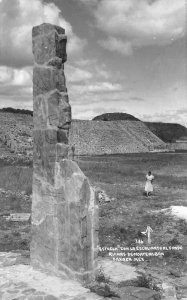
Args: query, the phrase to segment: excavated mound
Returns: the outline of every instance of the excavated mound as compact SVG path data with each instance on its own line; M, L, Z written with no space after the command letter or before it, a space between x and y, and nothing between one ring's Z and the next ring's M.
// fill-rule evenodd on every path
M32 150L33 146L32 135L33 123L33 119L31 115L22 114L20 113L16 113L4 112L0 111L0 143L1 149L3 154L9 150L13 153L29 154Z
M165 143L152 133L144 123L140 121L95 121L77 120L73 120L71 127L69 140L71 145L75 144L75 154L80 155L94 155L111 154L130 153L143 152L164 150L166 147Z
M121 121L107 121L73 120L70 131L70 145L75 144L75 155L94 155L113 154L132 153L164 150L166 148L166 144L162 141L153 133L149 129L143 122L139 121L119 120ZM3 153L9 150L14 153L24 153L27 155L32 155L32 151L33 143L32 139L33 119L31 115L0 112L1 127L0 136L1 152Z

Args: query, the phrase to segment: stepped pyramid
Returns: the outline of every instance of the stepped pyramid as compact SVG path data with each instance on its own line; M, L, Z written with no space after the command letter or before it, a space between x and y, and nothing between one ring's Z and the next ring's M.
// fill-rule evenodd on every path
M75 144L75 155L94 155L113 154L134 153L141 152L158 151L162 151L166 150L166 144L149 130L149 129L143 122L139 121L96 121L78 120L74 120L71 127L70 131L69 140L70 144Z

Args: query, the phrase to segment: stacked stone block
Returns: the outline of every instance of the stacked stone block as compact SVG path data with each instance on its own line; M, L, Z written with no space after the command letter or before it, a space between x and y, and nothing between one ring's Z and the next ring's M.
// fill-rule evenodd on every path
M39 267L73 279L78 279L82 281L89 281L93 279L97 264L98 226L98 207L95 202L95 195L87 179L74 161L68 159L69 145L68 143L69 131L71 123L71 108L69 103L64 72L64 64L67 58L66 51L66 38L64 29L60 27L45 23L41 25L33 28L33 52L35 61L33 73L34 121L34 129L33 134L34 142L33 165L34 163L33 186L32 224L31 262L33 266Z

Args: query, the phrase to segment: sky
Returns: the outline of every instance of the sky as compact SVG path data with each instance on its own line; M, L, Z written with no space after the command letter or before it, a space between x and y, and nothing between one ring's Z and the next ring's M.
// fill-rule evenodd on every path
M0 107L12 107L26 109L32 109L33 104L32 93L32 72L33 64L31 31L33 26L46 22L62 26L66 31L68 41L67 46L68 60L65 65L65 71L70 103L72 107L72 117L78 119L91 119L100 114L111 112L123 112L131 114L145 121L154 121L178 123L187 126L187 39L186 35L187 5L187 0L41 0L0 0Z

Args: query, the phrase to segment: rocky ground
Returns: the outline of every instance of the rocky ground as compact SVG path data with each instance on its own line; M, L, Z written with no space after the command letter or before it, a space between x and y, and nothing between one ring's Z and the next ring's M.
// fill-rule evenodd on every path
M109 255L108 251L99 251L99 271L96 282L83 288L73 283L67 284L66 280L52 277L48 274L44 274L39 271L34 271L30 266L29 255L30 233L30 220L17 222L7 218L11 213L31 213L31 186L32 170L30 166L19 163L13 165L1 159L0 178L0 205L1 209L0 216L0 299L33 299L37 300L44 299L70 299L83 300L115 299L134 300L138 299L147 300L161 299L170 300L187 300L187 266L186 261L187 231L186 222L184 216L175 217L172 212L179 213L178 208L173 210L172 207L187 207L186 179L186 154L163 154L153 153L151 154L134 154L122 156L112 156L76 158L79 165L96 188L96 192L100 206L100 246L133 246L140 231L144 231L148 223L153 230L152 245L162 245L173 247L182 246L182 250L166 251L163 256L140 261L127 262L113 261ZM143 194L144 178L148 169L152 170L155 176L154 195L147 199ZM140 235L145 245L147 245L146 237Z
M0 135L0 140L1 144L6 145L7 147L11 153L19 153L26 156L32 156L32 146L33 148L32 133L33 126L32 121L32 116L23 114L17 114L4 112L0 112L0 122L1 126Z
M60 299L63 300L67 299L72 300L99 300L103 298L97 295L92 293L87 289L81 286L78 282L67 280L66 276L61 278L39 271L41 270L34 270L29 264L29 260L26 260L24 256L20 253L0 253L0 299L13 300L19 299L20 300L56 300Z
M126 300L135 300L139 299L144 300L157 300L162 299L169 300L173 300L177 299L186 300L187 296L187 276L185 275L175 280L175 289L172 282L165 281L162 274L160 274L160 285L157 284L157 290L154 286L153 278L149 274L149 278L142 274L142 270L129 265L118 262L114 263L106 259L100 259L99 263L101 271L98 275L97 280L89 285L83 287L77 282L71 280L67 280L66 276L60 278L54 275L38 270L33 269L28 258L23 251L19 251L15 252L0 252L0 299L4 300L67 300L98 300L111 299L115 300L119 299Z

